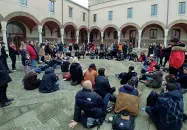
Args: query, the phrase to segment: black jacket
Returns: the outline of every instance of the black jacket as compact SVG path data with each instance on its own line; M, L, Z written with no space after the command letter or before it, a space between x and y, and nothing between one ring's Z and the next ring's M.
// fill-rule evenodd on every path
M94 91L98 94L103 98L104 98L107 93L110 93L111 86L110 86L108 78L104 76L99 76L101 75L97 76L95 80L95 84Z
M73 82L78 81L80 84L82 81L83 77L83 73L82 68L79 63L72 63L70 67L70 70L71 78Z
M0 87L6 85L10 82L12 81L12 80L9 75L2 61L2 57L0 57Z
M48 93L53 92L59 90L59 89L56 84L57 80L57 78L54 72L54 69L50 68L48 68L47 70L46 68L45 74L44 74L40 84L39 91L44 93Z
M8 55L6 53L5 47L2 47L1 50L1 55L3 59L9 58L8 57Z
M86 116L89 117L93 118L98 119L105 116L105 107L104 102L101 96L100 96L95 92L90 91L92 90L84 89L83 87L83 89L79 91L76 95L75 99L76 101L75 100L75 105L74 120L78 122L80 122L81 112L83 111Z
M130 72L127 73L123 76L121 81L119 82L123 85L124 84L128 84L127 83L133 76L137 76L137 73L135 72L128 71Z
M161 48L158 44L154 49L154 55L158 57L160 57L160 52Z
M123 45L123 48L122 46L123 53L127 53L128 47L127 45Z
M18 52L11 47L9 47L9 56L12 57L18 55Z

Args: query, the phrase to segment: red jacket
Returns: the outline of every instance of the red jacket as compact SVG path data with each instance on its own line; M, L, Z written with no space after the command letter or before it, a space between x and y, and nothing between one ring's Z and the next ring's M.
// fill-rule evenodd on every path
M28 54L29 52L30 59L37 59L37 55L34 49L31 45L28 45L27 48Z
M148 73L149 72L153 71L154 66L157 64L156 61L152 61L147 69Z
M169 62L169 64L170 66L175 68L176 69L180 68L184 63L185 59L185 53L182 51L172 51L170 55Z

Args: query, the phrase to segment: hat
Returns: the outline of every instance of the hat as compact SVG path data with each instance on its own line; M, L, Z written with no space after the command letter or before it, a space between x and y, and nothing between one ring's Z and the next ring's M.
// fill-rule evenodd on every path
M82 85L84 87L82 88L88 89L92 89L92 84L90 80L85 80L87 81L84 81Z

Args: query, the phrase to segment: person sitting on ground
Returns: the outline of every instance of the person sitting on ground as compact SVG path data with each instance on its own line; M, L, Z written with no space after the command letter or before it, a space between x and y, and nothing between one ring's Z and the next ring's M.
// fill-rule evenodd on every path
M157 65L157 64L154 58L152 57L148 59L147 64L148 65L145 64L141 71L142 74L145 74L147 72L152 72L155 65Z
M153 68L153 72L150 73L146 73L145 76L149 78L146 79L148 79L145 83L145 84L147 87L156 88L160 88L162 84L163 78L163 73L164 72L160 71L160 67L161 66L157 65Z
M82 81L90 80L92 83L92 87L94 87L95 83L96 76L98 75L97 71L95 70L96 68L95 64L91 64L88 69L84 74L84 80Z
M146 56L145 53L142 52L139 58L138 57L138 62L144 62L146 60Z
M76 95L75 100L75 105L74 118L69 125L70 128L73 128L79 123L83 124L85 127L90 128L89 123L87 119L95 120L99 120L100 123L102 123L97 125L101 125L103 122L105 118L106 114L107 106L110 100L111 96L112 95L108 93L103 100L102 97L92 90L92 85L91 81L87 80L83 82L83 89L79 91Z
M96 57L94 58L98 59L99 51L97 46L95 50L95 55Z
M125 112L123 111L128 112L133 115L136 116L139 112L140 107L139 96L141 92L136 88L135 87L135 81L132 79L128 81L128 83L119 88L119 94L117 98L114 111L117 113L122 113Z
M130 66L129 69L128 73L124 72L119 74L114 75L119 79L121 79L120 83L123 85L123 84L127 84L127 83L132 77L136 77L137 75L137 74L134 70L134 66Z
M26 90L33 90L39 87L40 85L40 79L37 78L37 74L34 70L30 70L32 71L27 72L23 79L23 83L25 91Z
M156 126L157 129L160 130L180 130L182 129L183 121L184 105L182 92L177 90L177 88L175 84L169 83L165 85L164 92L166 92L162 95L158 95L156 102L157 103L152 106L147 106L146 108L146 112L149 116Z
M178 81L183 89L187 90L187 65L185 64L183 68L183 72L184 74L178 78Z
M98 75L99 74L96 78L95 80L95 84L94 91L98 94L103 98L104 98L107 93L113 94L115 92L116 88L114 86L113 88L111 87L108 79L105 75L105 70L104 68L100 68L98 71Z
M75 85L77 85L81 83L83 79L83 73L81 65L80 65L78 60L75 56L72 60L72 65L71 63L70 70L71 80L70 84L74 86Z
M59 85L58 78L54 72L55 70L53 68L49 68L45 70L45 74L44 74L42 79L40 83L39 91L42 93L49 93L54 92L58 90L59 90Z

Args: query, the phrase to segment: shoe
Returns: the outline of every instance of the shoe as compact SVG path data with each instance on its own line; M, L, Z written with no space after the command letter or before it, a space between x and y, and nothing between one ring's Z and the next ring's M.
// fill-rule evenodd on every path
M114 109L114 103L110 102L108 103L110 104L108 104L106 112L109 113L113 111Z
M1 106L1 107L5 107L11 105L13 103L11 102L4 102L6 103L2 103Z
M10 73L14 73L12 72L14 71L8 70L9 75Z
M11 102L14 101L14 98L9 98L5 101L7 102Z
M115 76L117 79L121 79L119 77L119 74L115 74Z
M12 69L13 73L14 72L18 71L16 69Z

